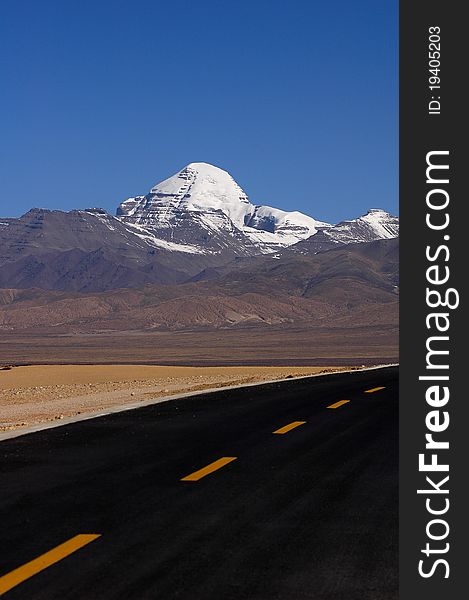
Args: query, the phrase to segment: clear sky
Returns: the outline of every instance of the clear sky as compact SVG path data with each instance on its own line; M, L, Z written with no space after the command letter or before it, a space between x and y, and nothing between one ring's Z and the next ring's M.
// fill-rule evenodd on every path
M398 205L398 177L397 0L87 0L3 0L0 9L0 216L19 216L34 206L64 210L100 206L113 213L119 202L130 196L146 194L151 186L192 162L209 162L229 171L255 203L300 211L330 222L357 216L370 208L384 208L396 214Z

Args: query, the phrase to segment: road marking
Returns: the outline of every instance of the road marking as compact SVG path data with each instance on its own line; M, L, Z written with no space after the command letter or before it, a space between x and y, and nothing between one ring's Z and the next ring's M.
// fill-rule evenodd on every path
M340 407L345 404L350 402L350 400L341 400L337 402L328 406L327 408L332 409L336 409Z
M197 481L217 470L218 470L231 462L237 459L237 457L222 457L199 470L194 472L187 476L182 478L181 481Z
M306 423L305 421L295 421L273 432L273 434L284 434L290 431L295 428L300 426Z
M365 390L365 393L371 393L379 391L386 388L384 387L386 386L380 386L382 387L378 387L367 390Z
M8 573L0 578L0 596L21 583L80 549L101 536L101 534L79 534L40 556Z

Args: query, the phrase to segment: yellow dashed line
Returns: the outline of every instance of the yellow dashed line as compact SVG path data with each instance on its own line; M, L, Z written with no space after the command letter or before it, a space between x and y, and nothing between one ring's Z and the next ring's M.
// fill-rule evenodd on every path
M295 428L300 426L306 423L305 421L295 421L273 432L273 434L284 434L290 431Z
M79 534L49 551L43 554L29 562L0 577L0 595L2 595L16 586L80 549L100 537L101 534Z
M213 462L199 470L181 479L181 481L197 481L237 459L237 457L223 457Z
M327 408L332 409L336 409L340 407L345 404L350 402L350 400L341 400L337 402L328 406Z

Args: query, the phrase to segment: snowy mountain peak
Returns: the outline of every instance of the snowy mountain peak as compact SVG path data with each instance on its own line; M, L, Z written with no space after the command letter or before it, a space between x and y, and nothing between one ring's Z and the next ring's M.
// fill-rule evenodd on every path
M363 242L397 237L399 233L399 219L379 208L370 209L365 215L333 225L328 224L296 211L289 212L268 206L252 204L246 193L227 171L205 162L195 162L189 164L177 173L153 186L147 195L130 198L121 204L117 211L117 217L129 226L139 229L139 234L149 239L153 237L161 246L161 241L174 247L199 248L198 252L205 254L227 254L241 256L272 253L294 245L308 240L307 246L318 251L340 244ZM291 190L292 197L296 192L294 186Z
M258 206L251 203L247 195L228 172L209 163L198 162L189 164L177 173L154 186L147 195L130 198L118 207L117 216L128 223L147 228L153 234L164 239L181 243L203 243L207 250L218 253L225 248L236 246L242 249L241 254L269 253L293 244L314 234L319 229L330 226L298 212L288 212L266 206Z
M382 209L369 209L366 214L355 219L343 221L330 227L321 229L315 234L305 240L303 240L291 247L288 252L295 254L304 254L309 255L328 250L344 244L370 242L382 239L398 238L399 234L399 219Z
M246 194L228 172L207 163L191 163L178 173L154 186L149 193L153 196L152 202L169 201L172 206L183 208L188 211L203 212L221 211L227 215L237 227L244 226L244 215L249 201Z
M350 223L362 223L367 225L372 233L378 238L383 239L387 239L399 236L399 222L398 217L393 216L388 212L382 209L377 208L369 209L366 214L354 220L350 221Z
M380 239L388 239L398 237L399 233L399 219L382 209L370 209L366 214L354 219L340 222L324 232L326 238L335 243L347 243L368 242Z

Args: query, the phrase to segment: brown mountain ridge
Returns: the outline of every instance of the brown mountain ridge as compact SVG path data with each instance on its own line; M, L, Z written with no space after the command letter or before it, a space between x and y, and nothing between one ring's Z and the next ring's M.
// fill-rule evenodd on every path
M146 283L137 288L87 292L10 288L0 290L0 327L4 332L29 331L59 334L143 330L169 330L282 326L296 325L345 327L368 326L396 326L398 319L398 264L399 242L394 239L347 245L310 256L283 253L237 260L224 267L208 267L193 280L185 282Z

